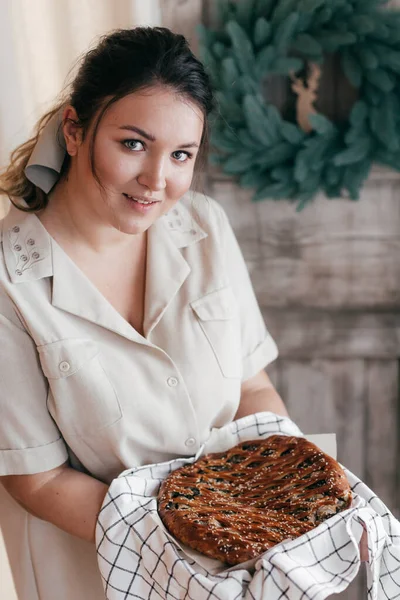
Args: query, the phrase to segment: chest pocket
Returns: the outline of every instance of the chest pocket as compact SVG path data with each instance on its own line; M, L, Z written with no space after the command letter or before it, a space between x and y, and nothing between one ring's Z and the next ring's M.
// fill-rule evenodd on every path
M60 429L62 433L84 437L88 434L92 434L118 421L122 416L118 399L111 383L101 364L98 346L91 340L76 338L64 340L38 347L42 369L48 380L53 397L49 399L49 410Z
M241 346L239 313L232 289L227 287L210 293L203 297L192 302L191 306L196 315L201 328L207 339L218 362L220 368L224 376L228 378L241 378L242 374Z

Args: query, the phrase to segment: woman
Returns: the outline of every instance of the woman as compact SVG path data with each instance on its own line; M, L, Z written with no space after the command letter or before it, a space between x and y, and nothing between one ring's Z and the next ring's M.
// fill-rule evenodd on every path
M0 260L0 413L1 480L9 495L1 519L20 600L99 600L104 597L96 563L94 536L96 520L110 481L127 467L195 454L213 427L219 427L236 418L262 410L288 414L263 368L276 357L276 346L265 328L237 242L222 209L213 200L189 192L195 168L199 165L207 144L207 119L213 104L208 78L183 37L162 28L140 28L113 32L86 55L68 97L42 119L37 136L18 149L2 178L0 192L8 194L14 206L3 221Z

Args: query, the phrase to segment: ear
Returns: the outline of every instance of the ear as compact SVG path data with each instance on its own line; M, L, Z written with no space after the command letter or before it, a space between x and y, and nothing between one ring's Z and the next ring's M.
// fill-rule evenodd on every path
M82 128L78 125L79 121L77 113L73 106L69 105L64 109L62 121L63 124L62 127L66 145L67 151L70 156L75 156L82 142Z

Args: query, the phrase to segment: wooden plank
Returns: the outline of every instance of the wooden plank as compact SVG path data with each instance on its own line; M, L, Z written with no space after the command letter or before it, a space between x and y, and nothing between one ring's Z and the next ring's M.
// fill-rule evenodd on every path
M396 181L400 179L400 172L390 168L378 165L374 165L371 170L371 172L367 184L371 181L379 181L384 180L385 182Z
M198 52L198 39L195 29L202 19L202 13L203 7L202 0L162 0L161 4L161 14L163 26L170 28L174 32L183 34L187 39L193 51L196 53Z
M395 515L400 519L400 492L398 484L400 465L398 426L400 416L399 411L399 361L387 361L371 360L366 362L367 388L365 400L366 404L366 471L365 482L382 500Z
M211 194L221 200L227 211L240 243L243 237L248 245L259 246L259 256L251 256L253 280L260 303L265 307L303 307L362 310L397 310L400 303L400 262L398 258L400 251L400 205L398 201L400 186L397 182L390 184L384 181L376 181L367 186L359 203L344 200L328 201L320 196L301 213L296 212L294 206L284 201L250 203L251 192L238 189L234 184L227 182L213 182L210 186ZM253 229L247 229L244 237L242 219L249 219L256 224Z
M351 358L366 358L395 359L400 356L400 312L376 312L342 311L303 309L292 308L286 309L262 308L264 319L271 334L277 342L281 357L290 358L334 358L338 359Z
M291 417L305 434L320 433L337 433L338 460L363 480L365 475L365 409L366 369L364 360L296 360L278 359L279 367L279 379L278 390L287 406Z
M268 367L276 386L288 407L291 417L305 433L336 432L338 444L338 460L363 480L387 505L396 517L400 518L400 489L399 484L400 462L398 424L400 416L398 392L399 368L397 361L311 361L291 361L280 359ZM362 567L356 578L346 590L337 596L341 600L364 600L366 596L366 569Z
M288 407L291 417L305 433L337 432L340 459L344 463L343 454L351 452L347 440L343 440L343 427L336 428L341 402L333 397L332 390L335 386L335 382L331 380L332 372L326 364L325 373L320 361L316 361L311 365L306 361L293 363L286 360L279 359L266 368L273 383L280 393ZM362 566L354 581L342 593L332 596L341 600L366 600L366 578L365 567ZM360 408L361 390L363 386L360 382L356 391L357 404ZM364 372L363 367L358 360L356 370L359 378L363 378ZM358 434L362 433L363 428L362 423L357 423ZM363 462L358 451L358 466ZM319 410L322 397L323 410ZM330 379L329 386L326 379ZM319 388L322 394L317 393ZM326 394L327 389L332 391ZM346 418L345 414L340 419Z
M234 228L239 235L238 239L250 273L257 267L261 251L259 239L259 228L258 217L255 204L247 202L243 202L243 195L239 193L229 185L214 183L210 183L208 189L209 194L217 199L218 203L224 208Z
M254 274L260 285L258 290L262 304L266 306L310 306L322 308L383 309L397 309L400 302L400 263L398 259L400 248L400 213L398 199L393 192L393 187L381 182L369 185L364 191L362 200L358 203L341 200L330 202L320 197L302 213L296 213L292 207L280 206L278 202L261 202L256 204L261 231L262 253L258 268Z
M365 416L364 403L366 371L364 360L336 361L315 360L311 361L295 361L279 359L279 378L278 389L288 408L291 418L297 423L304 433L337 433L338 460L363 480L364 477L365 432ZM366 600L366 588L365 577L362 570L350 586L337 597L343 600Z

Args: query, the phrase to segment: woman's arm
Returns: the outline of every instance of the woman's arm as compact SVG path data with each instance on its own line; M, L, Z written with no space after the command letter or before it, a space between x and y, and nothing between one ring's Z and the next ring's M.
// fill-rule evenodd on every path
M284 416L289 416L282 400L272 384L267 374L263 370L256 375L243 382L241 389L241 398L238 410L234 418L237 419L257 412L268 411Z
M30 475L14 475L1 477L0 481L15 500L31 514L43 520L50 522L68 533L90 542L95 542L95 528L98 515L108 488L106 485L92 477L77 471L64 464L47 472Z

